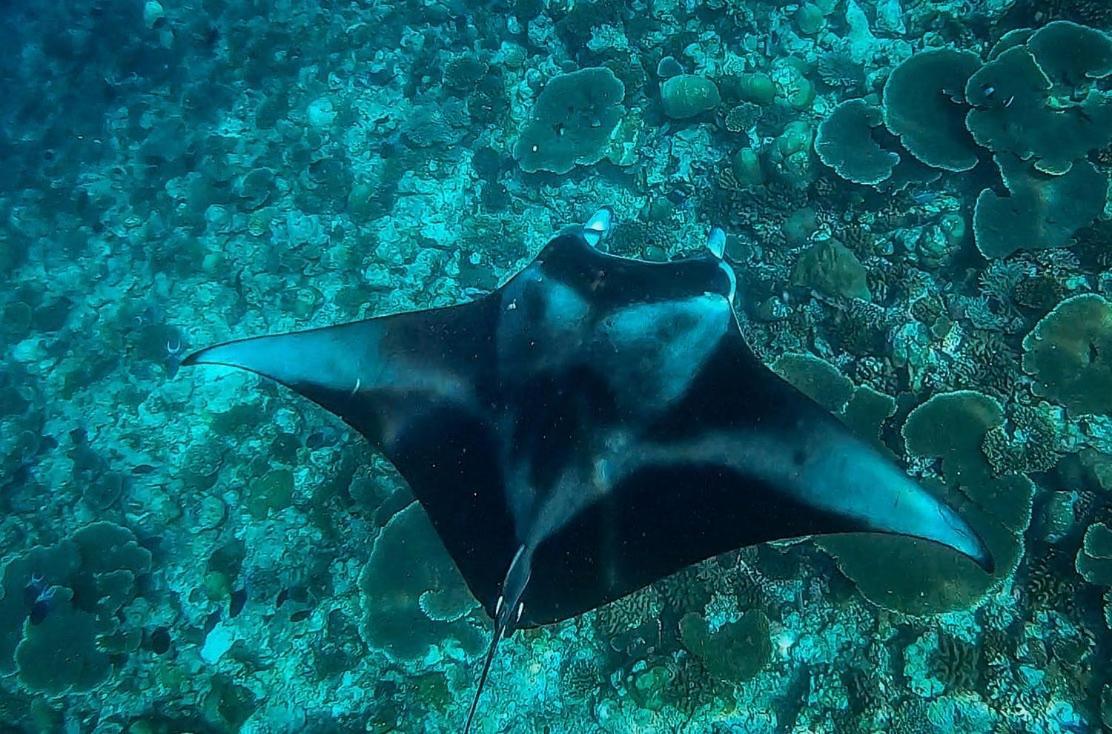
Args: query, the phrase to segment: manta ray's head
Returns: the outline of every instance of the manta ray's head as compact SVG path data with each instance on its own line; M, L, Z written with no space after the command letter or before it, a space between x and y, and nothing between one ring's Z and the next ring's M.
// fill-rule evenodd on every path
M619 256L606 252L604 243L613 228L613 215L607 207L596 212L586 224L567 227L547 245L537 258L537 263L542 264L550 277L579 290L588 292L596 311L602 303L615 306L632 303L659 302L712 294L720 296L729 304L733 303L737 288L737 281L734 271L724 258L726 239L725 231L716 227L712 229L703 246L698 252L665 262L658 262Z

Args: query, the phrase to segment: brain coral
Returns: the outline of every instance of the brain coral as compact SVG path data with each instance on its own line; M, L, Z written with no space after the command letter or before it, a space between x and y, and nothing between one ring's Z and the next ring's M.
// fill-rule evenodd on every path
M893 70L884 87L884 121L890 131L897 136L912 155L929 166L957 172L971 170L978 161L978 150L964 123L967 110L964 97L967 82L981 64L979 57L972 52L949 49L934 49L915 54Z
M719 90L713 81L697 75L683 74L667 79L661 86L661 97L665 113L670 117L677 119L684 119L696 116L717 107L721 100Z
M514 156L525 172L548 171L555 173L568 173L578 164L587 165L595 163L604 157L610 136L622 117L623 109L620 103L625 93L624 85L609 68L593 67L555 77L548 82L538 97L530 119L522 131L513 149Z
M1112 410L1112 303L1097 294L1081 294L1065 300L1039 322L1023 341L1023 368L1035 381L1034 390L1037 394L1064 405L1073 414L1107 413Z

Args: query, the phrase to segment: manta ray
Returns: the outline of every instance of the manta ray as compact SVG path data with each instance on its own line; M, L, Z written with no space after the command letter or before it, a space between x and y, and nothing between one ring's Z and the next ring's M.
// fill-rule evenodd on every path
M553 624L593 610L702 560L745 546L812 535L851 533L893 533L932 541L966 555L990 572L994 564L985 544L965 520L876 449L853 436L839 420L765 366L746 344L735 309L739 282L724 254L726 233L713 228L700 255L664 263L617 257L602 247L615 219L605 207L586 222L558 232L529 264L496 290L471 302L290 333L231 341L192 353L182 365L229 365L270 378L337 415L383 453L409 484L467 585L493 622L493 634L463 731L469 730L498 642L519 628Z

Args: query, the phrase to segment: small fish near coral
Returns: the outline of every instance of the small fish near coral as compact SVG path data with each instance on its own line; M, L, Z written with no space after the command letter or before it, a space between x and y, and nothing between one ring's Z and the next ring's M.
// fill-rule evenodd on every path
M581 226L569 227L553 237L530 264L499 288L473 302L287 334L250 338L201 349L181 363L232 366L270 377L342 418L384 454L407 480L474 596L493 620L493 634L464 730L470 728L498 641L520 628L556 623L605 605L697 562L737 548L774 540L856 532L900 534L949 546L991 572L993 560L980 536L954 510L919 485L876 449L854 437L836 418L762 364L746 344L735 311L738 279L724 256L725 232L713 229L702 255L663 264L609 255L601 248L614 223L610 209L602 209Z

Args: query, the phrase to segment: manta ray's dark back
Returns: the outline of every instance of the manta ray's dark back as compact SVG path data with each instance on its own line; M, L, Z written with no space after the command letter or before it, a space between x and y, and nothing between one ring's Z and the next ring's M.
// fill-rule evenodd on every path
M755 543L817 534L875 532L903 534L945 544L991 570L992 558L968 523L872 447L854 438L836 419L761 364L745 343L734 312L736 276L722 257L723 233L715 230L704 255L669 263L651 263L608 255L597 248L610 227L610 213L603 209L585 225L560 232L531 263L496 291L474 302L283 335L259 337L213 346L189 356L182 364L222 364L249 370L278 381L343 418L385 454L409 483L474 595L496 622L494 642L517 627L557 622L596 608L705 558Z

